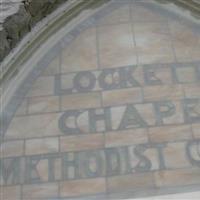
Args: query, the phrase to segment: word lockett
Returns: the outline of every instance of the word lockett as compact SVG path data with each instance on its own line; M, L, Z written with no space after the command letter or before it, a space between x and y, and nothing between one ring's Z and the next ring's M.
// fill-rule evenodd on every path
M5 185L38 183L59 181L66 180L71 180L89 178L106 177L121 175L146 172L158 170L165 170L166 168L164 151L167 145L168 144L138 144L138 145L101 149L97 149L92 151L72 152L38 155L0 159L0 172L1 184ZM191 141L185 142L185 147L184 151L187 156L188 162L195 166L200 167L200 157L197 158L198 150L200 146L200 140ZM157 156L155 158L148 154L148 152L154 152ZM41 171L39 166L44 166ZM46 175L43 174L45 169Z

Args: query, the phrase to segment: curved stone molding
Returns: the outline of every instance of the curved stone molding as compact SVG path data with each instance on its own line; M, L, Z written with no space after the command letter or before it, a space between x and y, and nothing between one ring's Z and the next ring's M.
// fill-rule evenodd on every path
M176 1L172 0L156 0L163 3L167 3L169 2L174 4L187 10L191 12L191 15L197 18L199 18L200 16L200 1L198 0L189 0L191 1L185 0L174 0Z
M71 42L78 33L92 24L96 17L89 18L87 21L87 18L96 13L102 7L99 7L102 3L109 2L108 0L99 0L97 3L96 0L90 0L86 2L82 0L67 1L61 8L57 10L46 18L43 23L36 26L34 30L23 39L21 45L15 50L13 54L9 55L11 57L7 57L1 66L2 70L1 79L2 83L1 92L1 100L2 104L0 118L0 123L4 124L4 128L0 129L2 136L5 130L11 119L15 111L14 111L20 103L23 97L30 87L32 83L42 70L41 66L45 67L47 61L53 57L55 52L51 52L51 49L56 49L56 43L58 43L67 33L70 35L67 40L64 38L63 44L67 45L67 43ZM25 80L31 81L27 84L23 84ZM40 62L41 58L44 61ZM61 28L65 25L64 29ZM76 29L74 28L79 25Z
M77 1L75 0L44 0L40 1L28 0L2 0L0 4L0 10L1 14L0 21L0 36L1 40L0 57L0 63L8 54L24 36L28 32L34 27L34 25L40 21L58 7L62 3L69 1ZM157 0L164 3L169 2L175 3L176 5L181 6L191 11L191 14L199 18L200 12L200 0L193 0L189 1L185 0L178 0L174 1L170 0Z
M22 66L26 59L31 56L34 51L48 38L58 30L63 25L72 19L84 10L93 6L96 6L102 3L108 2L110 0L99 0L98 2L94 0L90 0L86 2L83 0L71 0L66 2L63 6L59 8L39 22L29 33L25 35L15 48L10 52L10 47L6 37L7 32L3 29L0 33L1 39L3 40L2 45L3 43L2 49L6 51L9 55L4 59L0 66L1 70L0 85L2 82L6 83L5 79L7 80L15 74L18 73L18 67ZM67 0L62 0L65 1Z
M197 191L200 186L200 132L200 90L199 86L200 76L200 27L192 17L187 18L173 11L170 4L162 5L152 0L114 0L95 8L97 0L89 1L81 1L69 1L51 15L29 38L29 46L21 46L14 56L7 61L8 65L3 64L7 69L18 70L14 77L9 78L3 94L3 116L1 120L1 129L0 178L0 185L3 189L0 194L5 199L114 199L132 198L173 193Z
M0 63L6 55L11 51L26 33L30 31L34 25L45 17L54 10L62 3L67 1L69 0L41 0L43 1L27 0L24 1L20 0L3 0L0 4L0 13L1 11L0 23L2 24L0 30L0 35L2 39L1 47L0 52Z

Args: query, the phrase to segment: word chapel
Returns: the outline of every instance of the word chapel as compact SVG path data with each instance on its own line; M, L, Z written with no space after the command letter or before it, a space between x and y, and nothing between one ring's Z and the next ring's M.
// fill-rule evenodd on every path
M62 133L68 135L75 134L90 133L101 132L114 131L118 131L127 129L142 128L157 126L161 126L173 124L181 124L200 123L200 98L191 98L189 99L185 99L178 101L162 101L150 103L138 104L129 104L122 106L109 107L101 108L95 108L83 110L70 110L63 113L60 118L58 122L59 127Z

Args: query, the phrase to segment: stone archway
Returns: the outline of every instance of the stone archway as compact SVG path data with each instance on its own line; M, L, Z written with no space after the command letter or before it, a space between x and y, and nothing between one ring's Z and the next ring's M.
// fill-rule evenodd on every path
M184 17L162 7L159 3L143 1L114 1L101 8L91 16L72 28L64 27L62 33L50 39L50 43L54 41L52 46L43 56L41 51L35 53L39 59L31 64L32 69L26 75L14 92L10 102L6 107L2 132L4 136L1 146L2 152L0 161L2 194L12 199L27 199L98 198L102 199L131 197L192 191L199 187L200 182L199 155L200 99L200 89L199 85L200 75L200 34L198 25Z

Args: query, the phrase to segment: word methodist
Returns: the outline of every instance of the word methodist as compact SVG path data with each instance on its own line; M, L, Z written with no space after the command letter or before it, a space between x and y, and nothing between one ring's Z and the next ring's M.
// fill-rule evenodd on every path
M200 77L200 65L187 63L183 64L175 64L137 67L131 66L112 69L101 69L89 71L75 72L68 74L57 74L53 76L52 92L56 97L60 97L59 109L54 112L46 113L40 113L44 117L48 116L48 122L43 123L42 116L33 115L37 117L35 128L31 125L32 132L42 131L42 138L37 138L28 144L27 139L23 139L23 152L21 156L0 157L0 177L1 185L44 183L72 180L97 178L101 177L109 179L114 176L120 176L132 174L147 173L152 175L159 171L176 170L194 168L200 170L200 101L199 85ZM90 103L93 93L98 94L94 104ZM54 135L45 136L50 129ZM85 98L81 98L84 93L88 93ZM190 177L191 173L185 174L185 177ZM135 95L134 90L140 91ZM29 144L33 145L29 150ZM32 152L33 148L37 150ZM124 91L128 91L125 95ZM43 135L43 127L45 132ZM51 123L53 124L46 128Z
M3 185L24 184L38 183L80 179L88 178L107 177L130 174L148 172L152 172L156 170L166 170L168 167L165 161L165 149L167 149L167 144L139 144L137 145L127 146L93 150L91 151L71 152L28 156L22 157L0 159L0 172L1 182ZM188 162L192 165L200 167L200 157L196 156L200 147L200 141L198 140L185 142L183 143L184 149ZM154 158L153 154L157 155ZM43 165L42 169L39 168Z

